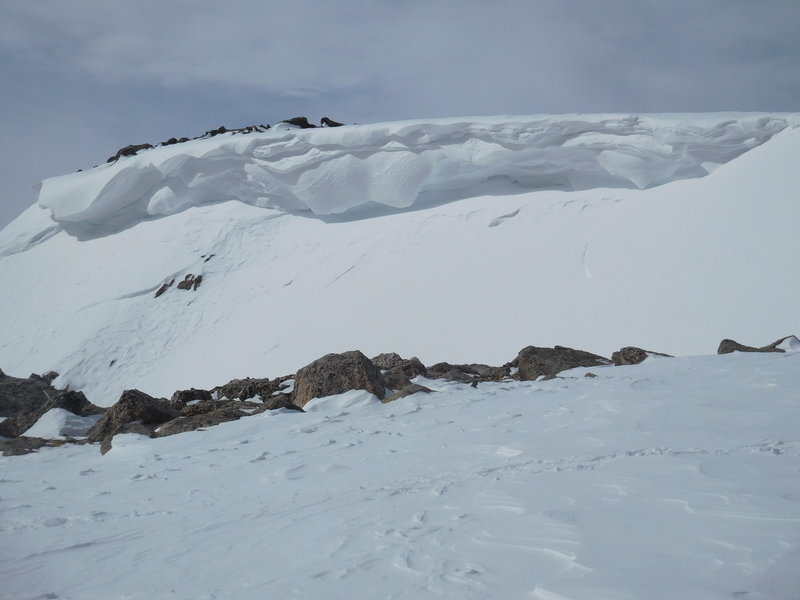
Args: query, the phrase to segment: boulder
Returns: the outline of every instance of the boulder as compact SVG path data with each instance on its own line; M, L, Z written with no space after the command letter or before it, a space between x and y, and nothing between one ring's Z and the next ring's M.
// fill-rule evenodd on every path
M391 389L398 390L410 384L410 380L419 375L427 376L427 369L416 356L410 359L404 360L382 373L386 385Z
M0 380L0 416L6 417L10 419L37 410L49 400L56 397L60 391L51 386L47 380L33 373L29 378L20 378L4 375Z
M49 398L45 402L37 404L28 411L0 423L0 435L8 437L15 437L19 436L30 428L46 413L52 409L57 408L63 409L82 417L101 414L106 410L90 403L82 392L76 391L61 391L55 390L55 395Z
M187 403L195 401L212 401L212 395L210 391L199 389L191 388L188 390L179 390L173 393L170 399L170 405L179 410L183 409Z
M796 348L800 348L800 340L795 336L786 336L777 340L771 344L758 348L744 345L730 339L723 339L718 347L717 354L724 354L731 353L735 351L742 352L777 352L781 353L786 351L786 348ZM779 346L786 346L783 348Z
M612 354L611 359L615 366L633 365L641 363L649 356L654 356L671 357L671 355L649 351L636 347L628 346L630 347L624 347Z
M234 379L222 386L215 387L212 391L217 393L217 398L227 398L231 400L237 399L244 400L259 396L264 400L272 394L280 389L281 380L270 381L268 378L246 378L244 379ZM281 378L285 381L286 378Z
M145 144L131 145L122 148L113 156L108 158L107 161L109 163L114 162L118 160L124 156L129 156L136 155L139 151L152 148L154 147L150 144L146 143Z
M242 411L240 403L227 402L224 406L212 411L185 417L183 416L169 421L157 427L154 432L157 437L162 437L213 426L221 423L235 420L253 413Z
M298 127L304 129L310 128L314 128L317 126L308 122L308 118L303 116L300 116L282 121L284 123L290 124Z
M381 370L390 369L403 363L405 359L402 358L399 354L392 352L388 353L382 353L370 359L373 364Z
M336 122L331 119L327 117L323 117L321 120L321 126L334 127L338 127L343 126L343 123Z
M550 378L555 376L562 371L578 367L590 367L608 365L611 361L603 357L584 351L558 346L552 348L528 346L520 351L516 359L511 364L518 367L518 376L520 380L535 380L542 376Z
M374 394L381 400L385 395L385 383L379 369L365 356L359 351L350 351L339 354L329 354L300 369L295 375L294 404L302 408L311 399L343 393L355 389L362 389Z
M470 364L452 364L445 362L441 362L427 368L427 377L434 379L440 379L465 383L481 382L488 381L499 381L510 375L510 364L499 367L495 367L483 364L474 363Z
M184 280L177 284L177 289L186 290L197 290L203 279L203 275L198 275L196 276L190 273L185 276Z
M389 403L395 400L420 392L427 393L431 393L433 390L421 385L411 383L396 392L382 400L383 403Z
M180 413L165 399L156 399L138 390L125 390L117 402L105 412L103 416L88 432L88 441L93 442L110 440L116 433L130 432L143 433L151 435L156 426L179 417Z

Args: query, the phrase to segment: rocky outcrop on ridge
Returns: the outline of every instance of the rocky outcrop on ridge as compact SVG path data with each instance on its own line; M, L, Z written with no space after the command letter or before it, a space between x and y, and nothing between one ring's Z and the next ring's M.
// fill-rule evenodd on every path
M547 378L555 377L559 372L573 368L602 366L612 364L609 359L588 352L560 346L556 346L552 348L528 346L520 351L512 365L518 368L518 378L523 381L531 381L543 376Z
M343 393L355 389L362 389L372 393L380 399L385 398L385 382L379 369L362 353L356 350L337 354L328 354L298 370L295 376L294 403L301 408L312 399Z
M721 341L716 354L724 354L731 353L736 351L741 352L785 352L785 349L778 347L784 345L791 347L800 347L800 341L796 336L792 335L783 337L766 346L760 347L755 347L744 345L730 339L725 339Z
M103 417L88 431L87 438L89 442L103 442L103 447L110 450L110 441L113 436L119 433L135 432L151 435L158 425L179 417L180 413L164 399L156 399L136 389L124 391L117 402L104 413Z
M611 360L615 366L633 365L641 363L650 356L672 357L670 355L646 350L637 347L630 346L624 347L612 354Z
M612 355L612 360L585 351L558 346L552 348L528 346L521 350L514 361L498 366L440 362L428 367L415 357L407 359L395 353L384 353L369 359L358 350L326 355L298 370L296 374L271 379L263 378L234 379L209 391L193 388L175 391L170 400L154 398L138 390L126 390L112 407L105 409L92 405L81 392L55 389L50 384L58 374L52 372L42 376L34 374L26 379L11 377L0 371L0 416L7 418L0 426L0 448L5 456L23 454L45 447L74 443L101 443L102 454L111 449L113 436L120 433L138 433L153 437L162 437L209 427L269 410L288 409L300 411L313 398L320 398L358 389L366 390L386 403L417 393L432 393L431 388L411 381L417 377L473 385L488 381L552 379L563 371L579 367L601 367L638 364L650 356L670 356L636 347L623 347ZM22 436L51 408L60 408L79 416L103 415L89 430L85 439L48 440ZM795 336L786 336L760 349L725 340L720 345L719 354L736 351L753 352L773 352L800 351L800 340ZM596 373L586 373L584 377L597 377Z

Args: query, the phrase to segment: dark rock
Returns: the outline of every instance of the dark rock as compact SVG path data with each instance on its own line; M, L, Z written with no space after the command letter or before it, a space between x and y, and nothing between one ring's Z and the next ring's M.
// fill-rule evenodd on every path
M189 138L185 137L181 137L178 141L178 143L183 143L189 141Z
M595 374L591 372L587 372L584 376L586 378L596 378L599 377Z
M191 388L188 390L179 390L173 393L172 397L170 399L170 405L179 410L183 408L188 402L199 400L200 401L212 401L212 395L210 391L199 389Z
M176 280L172 279L168 282L166 282L162 284L156 292L154 297L157 298L164 293L174 284L175 281Z
M59 391L51 386L47 380L33 373L30 378L18 378L6 375L0 378L0 415L10 419L37 410L49 400L57 396Z
M162 146L166 146L178 144L178 140L174 137L173 137L161 143Z
M382 400L383 403L388 403L401 398L420 392L427 393L434 391L424 386L412 383L405 386L396 392Z
M139 151L153 148L153 146L149 144L145 143L146 144L130 145L125 147L118 150L116 154L108 159L107 160L108 163L114 162L118 160L124 156L129 156L136 155Z
M143 433L150 435L156 426L178 417L181 414L164 399L156 399L138 390L125 390L117 402L105 412L103 416L88 432L88 441L93 442L108 440L117 433L130 432Z
M55 395L29 411L0 423L0 435L11 437L20 436L31 427L47 412L56 408L62 409L81 417L102 414L106 409L94 405L88 401L83 392L66 390L60 391L56 390Z
M49 371L42 375L42 379L48 383L48 384L52 384L53 380L57 378L60 374L54 371Z
M640 364L642 362L649 356L671 357L670 355L656 352L649 351L636 347L632 347L624 347L612 354L611 359L615 366L619 366Z
M410 384L412 379L420 375L427 376L427 369L415 356L410 359L403 360L383 373L383 377L386 385L391 389L398 390Z
M730 339L726 339L722 340L717 350L717 354L724 354L731 353L735 351L742 352L786 352L782 349L777 347L785 341L793 339L797 341L796 336L786 336L766 346L758 348L744 345Z
M185 276L184 280L177 284L177 288L183 290L197 290L203 279L203 275L198 275L196 276L190 273Z
M291 394L281 393L277 393L262 402L266 410L273 410L285 408L286 409L304 412L302 408L293 403Z
M271 381L267 378L247 378L243 379L235 379L222 386L216 387L211 391L216 392L218 398L227 398L231 400L237 399L244 400L259 396L263 400L267 398L272 394L280 389L282 381L279 380Z
M213 426L225 422L236 420L242 417L251 414L242 410L238 403L229 402L216 410L212 411L185 417L180 417L160 425L155 431L156 437L162 437Z
M340 123L332 120L327 117L323 117L321 120L321 126L334 127L338 127L343 126L343 123Z
M374 394L381 400L385 395L385 383L379 369L365 356L359 351L350 351L339 354L329 354L300 369L295 376L294 403L302 408L311 399L343 393L355 389L362 389Z
M299 127L303 129L311 128L315 128L316 125L309 123L308 119L304 116L295 117L281 122L289 124Z
M520 351L513 364L518 367L518 376L521 381L534 380L542 376L553 377L562 371L578 367L590 367L607 365L611 362L603 357L587 352L559 346L548 348L529 346Z
M380 369L390 369L403 363L405 359L402 358L399 354L392 352L388 353L382 353L370 359L373 364Z

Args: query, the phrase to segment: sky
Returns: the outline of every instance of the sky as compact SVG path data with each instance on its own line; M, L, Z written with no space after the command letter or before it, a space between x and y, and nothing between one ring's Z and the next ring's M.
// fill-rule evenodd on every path
M587 112L800 111L800 3L796 0L397 0L169 0L107 1L103 0L0 0L0 228L37 200L33 188L39 180L99 164L125 145L200 135L211 128L269 124L303 114L316 123L323 115L347 123L455 116Z

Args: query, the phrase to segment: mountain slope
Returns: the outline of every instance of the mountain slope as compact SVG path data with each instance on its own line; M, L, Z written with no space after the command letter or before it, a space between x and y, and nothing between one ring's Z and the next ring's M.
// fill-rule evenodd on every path
M58 370L57 384L84 390L94 403L110 406L124 388L136 387L154 395L167 395L179 387L210 387L238 376L282 376L325 353L358 348L370 355L389 350L433 361L504 363L526 344L574 346L605 354L629 343L683 356L712 352L723 336L760 344L798 330L800 256L793 249L800 209L795 158L800 152L797 115L667 115L637 119L610 116L388 124L321 130L283 130L248 136L224 136L149 151L91 171L44 182L39 203L0 233L0 274L9 291L0 300L4 336L0 343L0 366L10 374ZM197 290L170 289L155 299L159 287L190 274L204 276ZM262 195L280 183L294 194Z

